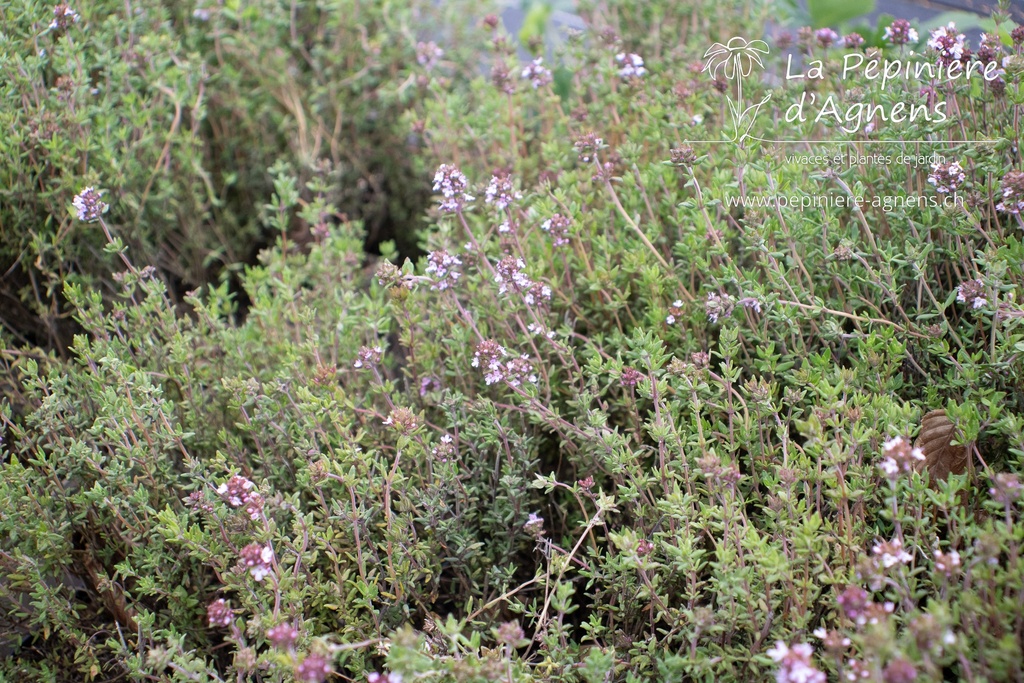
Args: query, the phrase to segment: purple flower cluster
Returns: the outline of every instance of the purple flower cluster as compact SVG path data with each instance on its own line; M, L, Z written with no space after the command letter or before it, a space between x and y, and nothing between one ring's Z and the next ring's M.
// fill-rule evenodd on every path
M419 42L416 47L417 57L417 63L429 70L433 69L444 54L443 50L434 42Z
M562 246L569 243L568 234L568 229L571 224L570 219L557 212L541 224L541 229L545 232L549 234L555 246Z
M475 198L467 194L468 184L466 176L455 166L443 163L438 169L434 178L433 190L442 194L440 209L446 212L460 212L467 203Z
M103 192L90 186L85 188L77 195L73 198L73 205L78 219L84 222L93 222L99 219L108 209L108 205L101 200Z
M462 261L457 257L444 250L437 250L429 254L425 273L433 278L431 289L441 291L448 289L456 285L461 273L457 268L462 265Z
M837 43L840 37L835 31L830 28L820 28L815 33L815 38L820 46L826 49Z
M259 493L253 490L255 486L253 482L242 476L236 475L217 488L217 493L230 505L235 508L243 507L247 515L254 521L259 519L264 505L264 499Z
M721 295L714 293L709 293L705 307L708 320L713 323L717 323L720 318L730 316L735 306L735 301L733 297L727 294Z
M234 615L228 603L223 599L218 599L208 604L207 612L208 622L210 626L228 627L232 624Z
M55 6L53 12L54 18L49 25L49 29L53 31L65 31L70 24L78 22L80 18L77 12L70 8L67 4L62 3Z
M666 317L666 324L670 325L674 325L678 319L683 313L683 301L676 299L669 307L669 313Z
M432 456L440 462L447 462L455 455L456 451L452 436L448 434L443 434L440 439L438 445L432 448L431 452Z
M577 152L579 160L584 163L589 163L595 159L597 150L601 148L604 143L603 139L592 132L578 134L574 142L574 146Z
M1011 170L1003 178L1001 182L1001 201L996 205L996 209L1001 212L1019 215L1024 211L1024 172L1015 170Z
M934 551L935 565L935 569L947 576L951 576L957 572L961 564L960 554L955 549L945 553L938 549Z
M993 486L988 490L993 499L1005 505L1010 505L1019 500L1024 492L1024 486L1017 475L1013 473L997 473L992 480Z
M964 183L966 176L959 162L954 161L949 163L936 163L932 165L932 172L928 177L928 182L936 187L936 192L943 194L953 194Z
M905 45L909 43L915 43L919 40L919 36L916 30L910 26L909 20L901 19L897 19L885 29L884 38L894 45Z
M391 427L401 433L407 434L416 430L419 425L419 420L416 414L407 408L401 407L395 407L389 414L387 418L383 421L383 425Z
M545 534L544 527L544 518L536 513L530 513L527 521L524 525L524 530L530 535L537 539L541 538Z
M907 660L902 658L896 658L889 663L883 671L882 679L886 683L911 683L917 679L917 671L913 664Z
M970 303L972 308L976 309L984 307L988 302L987 297L985 295L984 283L978 279L973 279L962 282L957 288L957 295L956 300L961 303Z
M845 47L854 49L860 48L865 42L863 36L856 32L852 32L842 38L842 42Z
M504 294L510 290L518 292L529 290L533 283L523 270L526 263L521 259L506 255L496 266L495 282L499 285L499 294Z
M534 383L537 379L528 357L524 355L520 357L506 360L509 355L508 351L498 343L491 340L486 340L477 345L472 363L473 367L483 370L485 374L485 382L489 385L504 381L512 387L518 387L527 382Z
M643 377L642 373L631 367L624 367L621 373L620 378L621 385L624 387L634 387Z
M514 201L522 198L521 193L515 189L511 176L509 174L501 173L492 177L488 186L485 192L485 201L488 203L493 203L499 211L506 210Z
M364 346L359 349L357 355L357 359L353 362L353 367L358 369L379 364L382 358L383 350L380 346L368 347Z
M999 61L1002 50L1001 41L997 35L981 33L980 43L977 51L976 58L981 64L986 65L990 63Z
M870 624L877 624L894 611L894 604L890 602L880 604L872 601L867 591L857 586L849 585L837 598L837 603L845 616L859 626Z
M526 304L530 306L541 307L545 307L550 302L552 291L550 287L541 283L533 282L528 290L523 293L523 298Z
M382 674L375 672L368 674L367 683L403 683L403 677L399 673Z
M267 630L266 635L268 641L276 648L286 650L291 649L299 636L298 630L285 622Z
M311 652L298 665L295 670L295 678L298 683L322 683L333 670L329 660L325 656Z
M534 89L538 89L552 82L552 72L542 65L543 58L538 57L526 66L521 73L522 78L530 81Z
M964 34L958 33L954 22L950 22L946 27L940 27L931 32L931 36L927 43L937 54L939 63L944 66L949 66L954 63L966 61L970 56L970 51L966 44Z

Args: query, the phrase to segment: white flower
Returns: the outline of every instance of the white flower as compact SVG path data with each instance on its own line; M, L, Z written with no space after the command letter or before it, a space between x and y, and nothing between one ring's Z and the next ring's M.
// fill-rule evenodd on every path
M77 12L73 11L67 4L59 4L53 9L54 18L49 25L49 29L54 31L66 29L69 24L78 22L80 18Z
M549 69L542 66L543 59L539 57L523 69L521 78L530 80L533 87L537 89L552 82L552 75Z
M632 53L623 53L618 54L615 59L618 63L623 65L619 71L619 75L624 78L635 78L643 77L647 72L644 66L644 61L639 55Z
M789 652L789 648L783 641L777 641L774 648L768 650L767 653L774 661L779 662L783 660Z
M485 193L485 201L488 203L493 203L499 211L503 210L513 203L512 202L522 197L521 193L515 189L512 180L510 176L504 174L500 176L492 176L491 180Z
M883 567L888 569L898 564L908 564L913 560L913 556L902 547L902 542L897 538L892 539L894 540L884 543L877 543L873 549L873 553L878 556Z

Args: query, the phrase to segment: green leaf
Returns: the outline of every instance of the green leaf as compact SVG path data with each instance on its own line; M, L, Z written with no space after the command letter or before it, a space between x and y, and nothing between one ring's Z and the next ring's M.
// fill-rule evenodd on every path
M870 13L875 10L875 0L808 0L808 10L813 28L821 28L833 26L837 26L842 23Z
M531 41L535 40L542 39L546 33L551 10L550 4L546 2L533 2L526 14L518 36L521 44L525 46L529 45Z

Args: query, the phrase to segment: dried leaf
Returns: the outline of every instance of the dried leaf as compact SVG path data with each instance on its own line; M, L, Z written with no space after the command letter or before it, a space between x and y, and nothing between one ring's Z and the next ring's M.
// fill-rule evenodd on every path
M955 436L955 425L947 418L945 410L934 410L923 416L921 431L914 445L922 449L926 459L919 465L919 469L927 469L932 482L947 479L950 474L961 474L966 470L968 459L966 446L950 444Z

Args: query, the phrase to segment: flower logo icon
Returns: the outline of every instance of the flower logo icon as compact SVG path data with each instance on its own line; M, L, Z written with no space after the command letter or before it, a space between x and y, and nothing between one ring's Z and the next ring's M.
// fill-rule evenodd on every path
M704 56L706 62L704 70L709 72L713 78L717 78L720 68L728 81L738 77L746 77L751 74L755 63L760 68L764 68L761 55L767 56L769 52L767 42L760 40L749 41L739 36L730 39L726 45L716 42L707 50Z
M743 78L750 76L755 66L764 69L762 58L770 53L767 43L761 40L748 41L744 38L737 36L732 38L725 44L715 42L704 54L705 61L704 70L717 79L720 70L725 79L736 81L737 100L733 102L731 96L727 96L735 128L734 140L739 144L748 137L759 110L771 97L770 93L759 102L748 107L743 108Z

